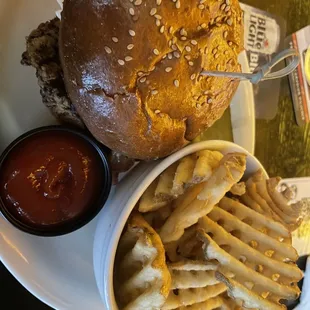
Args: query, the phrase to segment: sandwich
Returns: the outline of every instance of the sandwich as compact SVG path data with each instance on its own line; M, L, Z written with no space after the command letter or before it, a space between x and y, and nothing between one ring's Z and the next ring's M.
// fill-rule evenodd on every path
M222 115L227 108L240 82L231 78L203 76L203 70L241 72L241 67L238 62L238 55L243 49L243 24L242 11L237 0L175 0L167 1L155 0L151 1L141 0L105 0L64 0L61 18L55 18L40 25L26 38L26 49L22 57L22 64L35 67L43 102L60 121L87 128L94 137L131 165L133 160L150 160L165 157L183 147L214 124Z

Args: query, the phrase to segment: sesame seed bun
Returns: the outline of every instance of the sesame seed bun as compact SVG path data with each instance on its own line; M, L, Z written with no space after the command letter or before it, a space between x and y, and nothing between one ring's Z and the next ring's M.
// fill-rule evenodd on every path
M243 48L243 29L242 12L237 0L220 1L216 0L179 0L173 1L147 0L82 0L64 0L60 36L60 53L66 86L69 96L89 130L98 140L112 149L133 158L144 160L164 157L181 148L220 118L230 102L238 86L238 82L228 78L205 77L199 74L203 69L240 72L241 68L237 61L238 55Z

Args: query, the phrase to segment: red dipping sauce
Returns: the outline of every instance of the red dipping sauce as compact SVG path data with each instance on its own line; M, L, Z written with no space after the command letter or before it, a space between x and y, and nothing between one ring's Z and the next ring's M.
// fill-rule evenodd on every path
M30 136L13 148L3 163L0 178L0 197L6 208L14 217L24 223L36 226L56 225L75 219L84 214L89 207L96 202L102 189L103 178L101 159L96 150L87 140L71 132L61 131L43 131Z

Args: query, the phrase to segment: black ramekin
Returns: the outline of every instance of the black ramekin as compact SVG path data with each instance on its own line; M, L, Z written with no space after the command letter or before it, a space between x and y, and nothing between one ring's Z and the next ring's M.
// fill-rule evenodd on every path
M98 167L98 173L102 173L103 175L102 179L104 184L101 185L102 190L99 197L94 199L95 202L81 215L73 219L59 224L43 226L33 226L23 222L12 214L7 208L1 197L0 198L0 211L7 220L18 229L33 235L49 237L58 236L70 233L82 227L91 221L100 211L103 207L109 195L112 184L112 176L107 157L108 149L102 145L101 145L92 137L86 132L74 128L63 126L59 126L48 126L35 129L25 133L12 142L5 150L0 157L0 172L12 150L22 142L34 135L44 132L56 131L59 132L68 132L81 138L89 144L94 149L101 159L101 167Z

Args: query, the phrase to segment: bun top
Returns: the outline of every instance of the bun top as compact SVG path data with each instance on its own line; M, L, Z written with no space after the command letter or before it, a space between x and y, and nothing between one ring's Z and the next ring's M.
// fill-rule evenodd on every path
M229 78L206 77L199 74L202 70L241 71L237 60L238 55L243 48L243 35L242 12L237 0L99 0L65 0L63 9L60 36L60 52L67 91L76 108L89 130L98 140L112 149L137 159L151 159L166 156L179 149L213 124L224 113L239 83Z

